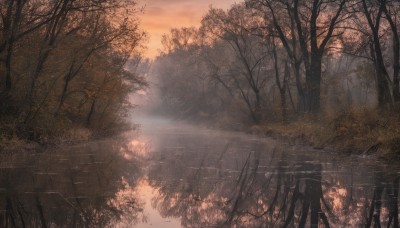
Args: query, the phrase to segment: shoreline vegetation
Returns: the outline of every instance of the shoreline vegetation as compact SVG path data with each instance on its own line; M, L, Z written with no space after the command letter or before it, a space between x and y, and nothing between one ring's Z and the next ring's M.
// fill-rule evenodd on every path
M16 148L31 149L41 145L85 140L114 135L131 127L124 121L132 109L129 95L134 93L155 94L153 112L190 120L197 120L223 128L277 137L308 144L317 148L330 147L353 154L375 154L387 160L400 157L400 37L400 3L393 1L360 1L352 5L347 1L297 1L247 0L234 4L226 10L211 7L203 17L198 28L174 28L162 38L163 49L154 60L143 59L142 53L146 35L140 28L140 7L136 1L117 0L113 1L73 0L37 1L8 0L0 3L2 17L0 31L0 151ZM154 86L147 92L150 83Z
M143 43L147 35L140 27L139 16L141 8L136 1L117 0L113 1L69 0L41 1L7 0L0 3L0 153L11 148L32 150L41 145L84 140L110 135L128 127L124 121L132 108L130 97L132 93L145 89L148 85L141 69L149 62L142 57Z
M370 156L389 163L397 163L400 158L400 117L394 112L365 109L366 110L350 110L339 115L320 118L311 115L302 117L289 121L283 121L265 122L257 124L252 124L249 122L239 122L229 118L221 118L218 116L213 116L202 113L197 116L183 117L177 117L173 115L164 114L164 117L186 122L195 125L203 125L212 129L216 129L239 132L280 140L293 145L300 145L309 146L315 149L322 150L328 150L339 155L345 154L350 155Z
M316 148L331 147L347 153L378 156L389 161L398 160L400 153L400 32L400 3L396 1L366 1L350 2L345 0L335 1L302 1L247 0L234 4L226 10L211 7L203 17L199 27L189 27L175 28L163 37L164 50L154 61L151 74L158 85L159 104L155 109L169 116L208 123L213 126L282 138L311 145Z
M218 124L218 120L212 123L208 122L209 126L216 126L221 129L234 130L243 132L281 140L292 144L310 146L316 149L329 149L335 151L339 154L347 154L369 156L371 155L383 160L388 161L397 162L400 156L400 117L391 112L380 112L377 110L352 110L336 116L323 118L317 118L313 116L306 116L293 121L264 123L253 125L247 125L228 123Z
M399 118L391 116L379 117L366 111L352 111L327 120L314 121L315 119L306 118L296 121L288 123L277 123L266 125L256 126L255 131L259 133L260 127L262 132L268 136L276 136L290 141L294 140L312 146L317 149L329 148L348 154L363 155L367 156L372 155L379 157L381 159L389 161L394 158L400 158L400 133L399 135L400 123ZM254 131L251 127L249 132ZM390 122L390 126L387 124Z
M60 129L59 134L55 135L43 134L37 139L24 138L16 134L10 135L6 135L3 131L0 135L0 153L12 153L24 151L25 152L37 152L49 146L74 145L76 144L99 140L114 138L118 138L122 133L129 131L136 130L135 124L125 123L124 122L123 126L114 127L114 129L108 129L108 131L98 131L80 126L72 127L65 129ZM5 128L1 125L2 129Z
M378 158L389 162L400 157L400 117L393 115L393 113L383 113L376 110L359 110L355 111L350 111L334 117L321 118L318 120L313 116L306 116L293 121L264 123L253 125L216 120L211 118L186 119L187 122L204 124L209 127L252 134L284 141L296 145L301 145L310 146L316 149L329 149L335 151L339 154L347 154L368 156L372 155ZM86 128L82 128L77 127L64 132L62 136L44 138L40 141L36 141L20 138L16 136L8 137L2 136L0 142L0 151L17 151L21 150L32 151L44 146L66 144L73 144L111 137L135 129L135 124L129 124L125 123L124 127L120 127L110 134L98 134Z

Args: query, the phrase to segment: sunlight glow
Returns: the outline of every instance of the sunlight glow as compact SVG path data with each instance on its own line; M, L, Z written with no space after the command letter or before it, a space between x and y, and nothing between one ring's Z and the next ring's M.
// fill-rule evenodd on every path
M173 28L199 26L201 21L202 16L206 13L210 6L217 8L221 8L226 9L236 2L234 0L144 0L142 4L144 5L144 12L141 18L143 29L148 32L149 38L147 51L145 53L145 57L154 58L158 55L160 50L162 49L161 40L162 35L168 33Z

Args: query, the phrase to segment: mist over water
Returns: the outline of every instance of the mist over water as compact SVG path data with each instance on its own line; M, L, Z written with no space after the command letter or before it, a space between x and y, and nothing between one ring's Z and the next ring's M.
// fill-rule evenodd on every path
M323 151L262 137L227 131L214 130L161 118L138 118L141 130L128 133L120 140L103 140L71 146L49 147L45 152L8 155L12 162L1 164L0 173L1 192L1 225L8 227L38 226L59 227L203 227L282 227L328 225L332 227L358 227L379 222L383 226L397 221L399 174L400 167L388 167L370 159L358 156L342 157L331 151Z
M317 151L304 147L295 147L268 139L236 133L211 130L173 122L162 119L143 119L142 132L144 143L148 145L145 151L138 149L139 153L147 162L144 164L147 170L145 177L151 187L156 193L152 195L151 206L164 218L167 225L173 217L185 227L201 224L205 226L241 226L257 227L267 221L270 227L278 224L302 222L299 220L289 220L283 215L290 212L291 205L295 205L297 216L293 216L298 218L305 212L300 210L303 206L319 200L322 193L324 198L320 206L329 219L331 226L359 226L367 223L370 219L366 213L378 202L372 198L382 186L389 192L398 184L398 170L385 170L374 162L358 157L338 159L335 153ZM382 217L389 218L388 212L394 203L390 196L381 196L383 202ZM310 217L304 221L309 224ZM271 213L278 209L277 214Z
M7 0L0 3L0 227L137 227L141 228L210 227L398 227L400 170L400 33L400 1L338 1L208 0L147 0L116 0L110 1L88 0Z
M396 217L393 211L397 206L398 199L395 195L398 187L399 167L388 167L358 156L340 158L335 151L322 151L303 146L294 146L287 143L245 134L212 130L171 122L157 129L147 128L145 120L142 129L143 136L150 144L146 160L148 161L146 176L149 184L156 192L151 201L152 206L167 220L173 218L180 220L182 227L266 227L330 225L332 227L356 227L369 225L378 214L382 225L386 225Z

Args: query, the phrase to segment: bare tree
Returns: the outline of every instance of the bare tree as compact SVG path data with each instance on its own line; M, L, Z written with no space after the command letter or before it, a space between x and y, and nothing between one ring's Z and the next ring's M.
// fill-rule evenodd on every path
M246 104L252 118L254 122L259 123L261 119L262 101L262 91L266 83L268 78L263 70L264 62L267 56L267 52L262 44L262 40L259 38L254 36L249 32L249 28L254 21L251 19L246 21L250 12L246 12L246 8L240 5L236 5L226 13L221 10L211 9L203 20L203 26L208 32L229 44L234 51L237 59L239 60L242 66L237 73L232 73L231 76L243 100Z
M328 45L333 38L340 36L342 32L337 30L337 26L348 18L348 15L343 13L347 1L343 0L339 1L325 1L321 0L305 1L294 0L290 1L253 0L248 2L266 7L272 15L272 21L277 31L283 45L286 49L290 58L294 61L295 67L297 71L302 60L304 63L306 79L305 103L307 112L317 113L320 111L320 107L322 67L322 59L329 46ZM282 14L284 18L289 18L291 22L295 24L296 36L292 35L292 46L288 45L290 40L284 32L278 19ZM298 41L302 58L300 59L295 56L296 44L296 37ZM302 89L297 82L300 98L302 95ZM299 78L297 72L295 78Z
M256 29L267 30L263 33L268 33L271 25L276 30L273 35L278 37L282 45L285 49L290 60L295 77L296 86L298 97L298 110L302 112L306 111L307 104L306 106L307 99L305 99L305 90L301 72L302 70L301 66L303 61L299 48L299 42L296 33L296 26L291 9L291 5L286 1L251 0L246 1L248 7L250 7L260 11L264 14L265 25Z
M386 6L386 1L373 2L362 0L360 4L361 10L367 21L368 26L371 34L370 39L371 44L370 45L371 55L374 63L377 82L378 99L379 105L382 107L392 103L392 97L390 91L389 79L389 75L387 70L385 66L384 55L382 49L380 30L381 28L383 16ZM393 68L396 69L397 67Z
M399 76L400 72L400 45L399 30L398 26L399 20L400 6L399 2L395 1L379 0L380 4L382 4L384 14L385 14L386 18L384 18L388 21L392 34L392 38L393 42L392 46L393 58L393 90L392 88L393 99L396 103L400 102L400 80Z

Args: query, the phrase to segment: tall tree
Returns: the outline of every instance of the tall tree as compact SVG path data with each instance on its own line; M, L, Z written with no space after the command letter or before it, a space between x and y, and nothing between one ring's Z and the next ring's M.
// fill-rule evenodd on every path
M396 1L381 0L379 1L383 8L383 11L386 17L384 18L388 21L391 31L392 35L393 69L393 87L392 91L393 97L394 102L399 103L400 101L400 80L399 76L400 72L400 46L399 27L398 27L400 12L400 2Z
M346 0L336 1L330 1L316 0L312 1L310 9L308 4L299 4L300 1L294 0L292 10L297 29L297 33L305 66L307 91L308 109L310 112L317 113L320 111L321 85L322 67L322 60L328 44L332 37L338 36L342 33L335 31L336 26L340 23L344 21L346 17L342 12L345 7ZM308 19L304 20L303 13L300 11L305 11L310 14ZM308 25L308 30L309 34L308 36L304 28ZM326 12L333 12L333 14L329 13Z
M56 0L52 1L32 0L6 0L0 2L0 106L0 115L15 117L16 128L21 129L21 132L33 132L29 137L36 138L40 129L58 128L55 122L73 126L69 123L85 123L92 104L93 108L89 119L101 119L104 124L118 121L122 111L126 109L126 97L129 92L142 88L146 85L143 78L124 69L124 64L131 54L139 54L140 43L144 35L139 28L139 23L136 17L136 1L116 0L108 1L86 0ZM104 72L110 73L105 79ZM100 124L94 124L90 126L96 127Z
M267 56L267 52L265 46L262 45L262 40L258 37L252 35L249 31L258 21L251 10L247 10L243 5L235 5L227 12L215 9L211 9L205 17L203 18L202 25L204 29L214 36L228 43L230 47L234 50L237 59L242 65L238 72L231 75L236 87L240 93L243 100L246 104L251 117L255 123L259 123L261 119L262 99L262 91L266 83L268 78L263 70L264 62Z
M289 1L251 0L249 2L260 7L264 6L271 13L273 23L278 32L278 34L289 55L294 60L294 63L299 65L301 62L294 54L296 47L289 47L289 39L283 31L282 27L279 22L280 14L284 17L294 21L295 25L296 36L298 40L305 69L306 83L305 100L307 112L317 113L320 111L322 67L322 60L328 48L328 45L333 38L340 36L342 32L337 30L338 25L346 20L348 16L344 12L347 0L333 1L316 0L308 1L293 0ZM269 17L265 19L269 20Z
M377 82L378 102L379 106L383 107L388 105L392 103L392 96L390 91L389 76L388 72L385 65L384 54L382 48L380 31L382 27L382 23L383 17L386 7L386 0L375 2L377 1L372 1L362 0L360 4L361 10L367 21L368 26L370 31L371 53L372 58L374 63ZM393 70L398 70L396 65Z
M302 68L303 57L300 52L299 47L299 42L296 33L296 25L294 20L289 2L279 1L257 0L247 0L246 2L248 7L251 7L261 11L264 15L265 25L260 28L268 30L270 26L275 27L273 35L278 37L282 45L285 49L290 60L294 73L298 98L298 111L302 112L306 111L306 107L309 107L306 104L307 100L305 97L305 89L303 83L301 72Z

